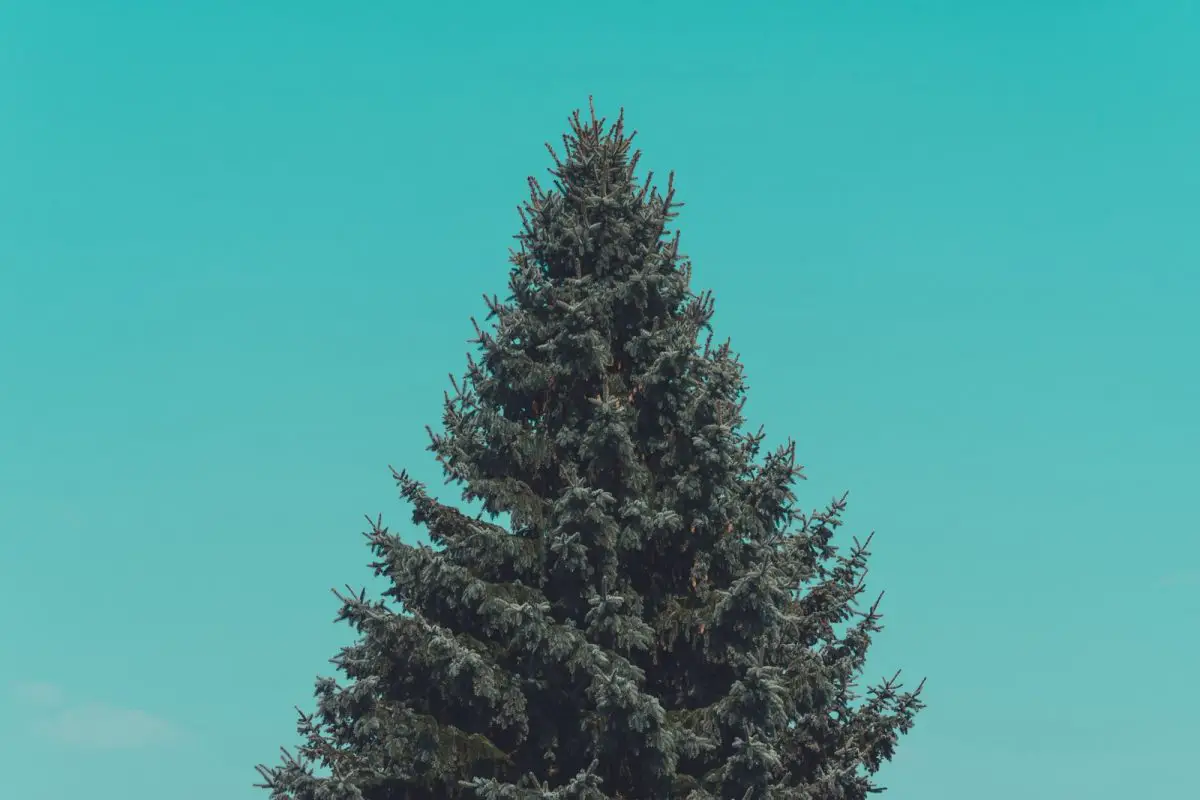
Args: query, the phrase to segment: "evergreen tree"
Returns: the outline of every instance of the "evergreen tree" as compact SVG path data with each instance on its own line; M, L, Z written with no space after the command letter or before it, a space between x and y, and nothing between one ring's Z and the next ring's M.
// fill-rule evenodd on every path
M407 544L375 519L368 534L376 572L391 583L381 603L360 592L342 595L339 619L354 625L359 638L332 660L347 681L317 680L315 715L300 714L300 754L261 772L274 800L528 799L855 800L876 790L872 778L922 704L892 680L858 695L856 688L879 614L858 606L868 557L865 542L839 551L832 542L845 497L810 515L795 509L793 487L802 476L791 444L763 454L763 433L743 431L743 370L728 344L711 344L712 295L690 291L690 266L666 226L676 215L672 175L663 194L633 177L638 158L620 118L608 128L593 112L587 120L574 113L561 160L552 148L554 187L546 191L532 178L506 301L488 298L490 330L476 326L479 355L446 399L442 432L431 432L431 450L467 502L478 500L484 511L474 516L441 502L405 472L393 474L433 546Z

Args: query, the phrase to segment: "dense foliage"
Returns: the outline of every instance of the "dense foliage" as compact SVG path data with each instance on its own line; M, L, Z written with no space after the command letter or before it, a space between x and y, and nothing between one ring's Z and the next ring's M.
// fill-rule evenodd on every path
M484 511L471 515L438 500L404 471L394 477L433 546L408 544L375 520L368 534L377 572L390 582L383 602L355 592L342 597L341 615L360 635L333 660L346 681L318 680L316 714L300 716L301 752L262 772L275 800L390 800L434 798L853 800L875 790L871 779L921 706L917 692L902 692L894 682L855 691L879 614L858 605L867 563L865 544L833 545L845 498L809 515L795 509L793 487L802 476L791 444L763 453L763 434L743 431L744 373L728 345L711 344L712 296L690 290L690 268L667 224L675 217L673 179L662 193L633 177L638 158L620 118L609 127L593 113L585 120L576 112L549 190L531 180L506 301L488 300L490 329L477 328L479 354L446 401L443 431L432 434L431 449L466 501L479 501Z

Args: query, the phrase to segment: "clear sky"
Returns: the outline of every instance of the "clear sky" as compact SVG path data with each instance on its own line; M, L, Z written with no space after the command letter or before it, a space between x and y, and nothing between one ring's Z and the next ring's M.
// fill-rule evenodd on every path
M251 800L254 767L294 741L294 705L311 708L311 683L350 632L334 625L331 587L369 583L363 513L411 529L386 467L390 462L440 486L422 426L437 423L448 372L460 373L481 293L502 292L525 178L550 164L544 149L591 92L605 114L624 106L651 169L677 170L684 248L695 261L696 285L716 291L718 335L731 337L749 369L751 424L798 440L809 507L850 489L849 534L877 531L872 588L886 590L887 625L869 672L928 675L928 709L884 776L896 800L1180 798L1194 792L1200 662L1200 546L1197 539L1200 307L1200 5L1182 0L996 2L670 2L413 4L204 0L10 0L0 5L0 760L6 795L24 800Z

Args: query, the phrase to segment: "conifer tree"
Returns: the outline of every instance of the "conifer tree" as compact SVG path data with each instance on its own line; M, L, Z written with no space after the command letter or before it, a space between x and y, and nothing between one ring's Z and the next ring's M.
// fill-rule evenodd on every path
M357 591L340 594L341 615L359 634L332 662L345 678L317 680L315 714L300 715L301 748L275 768L258 767L274 800L407 800L451 798L539 800L858 800L877 790L872 778L923 704L892 680L859 693L859 681L872 635L880 629L877 607L859 607L868 555L866 543L834 544L846 498L809 514L796 509L794 487L803 476L792 443L763 453L763 433L743 430L744 371L728 344L712 344L713 297L690 290L690 265L667 226L677 213L672 174L663 192L634 178L638 158L621 118L608 127L592 110L588 120L574 113L561 157L551 147L553 186L547 190L531 177L505 300L486 298L489 326L476 326L478 353L446 399L442 431L430 431L432 451L465 502L477 501L483 511L472 515L436 498L406 472L392 472L432 546L409 544L374 519L367 534L376 572L390 583L382 601Z

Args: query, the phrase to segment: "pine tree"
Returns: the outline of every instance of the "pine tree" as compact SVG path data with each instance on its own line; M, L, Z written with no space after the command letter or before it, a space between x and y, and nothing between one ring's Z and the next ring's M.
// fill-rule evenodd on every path
M880 614L859 606L868 555L865 542L839 549L832 542L846 498L810 515L795 509L794 485L803 477L792 443L763 454L763 432L743 431L744 371L728 345L711 342L712 296L690 290L690 265L667 226L676 215L672 174L663 193L633 175L639 158L620 118L608 128L592 109L589 120L574 113L561 160L552 147L554 186L547 191L531 178L505 301L487 297L489 330L476 326L478 353L446 399L442 432L430 431L432 452L478 515L438 501L406 472L392 473L433 546L407 544L374 519L366 536L389 588L380 602L362 592L342 594L339 619L354 626L359 638L331 661L347 680L318 679L316 714L300 714L301 747L275 768L258 767L274 800L530 799L855 800L877 790L872 779L922 705L916 692L903 692L894 679L859 694L856 689Z

